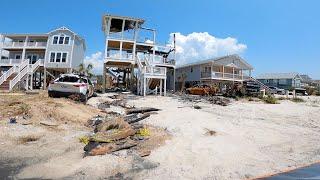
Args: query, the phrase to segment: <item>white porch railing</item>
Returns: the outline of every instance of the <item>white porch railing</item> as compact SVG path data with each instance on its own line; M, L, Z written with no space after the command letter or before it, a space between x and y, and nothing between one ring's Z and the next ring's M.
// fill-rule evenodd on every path
M24 46L31 47L46 47L47 43L48 42L26 42L28 43L22 42L5 42L3 45L3 46L8 48L9 47L26 47Z
M0 66L7 66L20 65L20 64L22 60L23 59L1 59L0 62Z
M29 47L46 47L47 43L48 42L28 42L27 45Z
M166 76L166 68L164 67L151 67L153 66L149 67L145 66L144 68L146 69L144 70L146 75L153 76Z
M9 90L12 90L15 85L29 72L28 64L29 66L29 60L26 60L22 62L19 67L19 72L15 77L15 78L10 81L9 86Z
M18 66L14 66L12 67L7 71L3 74L2 75L0 78L0 85L6 81L12 74L19 72L19 68Z
M204 79L213 79L230 80L249 80L250 78L250 77L246 75L236 74L229 73L215 72L201 72L201 78Z
M34 73L41 64L42 62L42 60L38 59L40 60L38 60L33 64L29 64L28 70L29 68L29 73Z

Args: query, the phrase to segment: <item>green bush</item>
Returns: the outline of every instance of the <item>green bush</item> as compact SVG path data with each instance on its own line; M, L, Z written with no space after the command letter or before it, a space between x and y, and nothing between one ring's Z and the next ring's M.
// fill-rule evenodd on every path
M304 102L305 102L304 99L296 97L290 100L297 103Z
M267 95L269 96L265 97L262 99L265 103L270 104L278 104L278 102L277 98L276 98L273 96Z

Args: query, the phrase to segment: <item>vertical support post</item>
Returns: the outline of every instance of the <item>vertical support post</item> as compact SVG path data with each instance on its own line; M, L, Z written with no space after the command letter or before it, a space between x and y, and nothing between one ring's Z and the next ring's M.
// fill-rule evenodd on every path
M42 79L41 74L42 74L40 70L39 72L39 89L41 87L41 83Z
M0 61L2 58L3 49L2 48L4 45L5 36L0 36L1 40L0 38L0 48L1 46L0 51Z
M102 88L104 94L106 90L106 66L104 62L103 63L103 73L102 84Z
M29 74L27 74L26 82L25 87L26 90L28 90L29 84Z
M233 80L235 79L235 71L234 67L232 68Z
M143 77L144 82L143 83L143 96L146 96L146 79L147 78Z
M223 64L222 69L222 76L224 79L225 73L225 68Z
M111 18L107 18L109 19L105 19L106 23L105 36L105 59L108 58L108 41L110 30L111 22Z
M34 77L33 79L33 72L31 75L31 84L30 82L31 86L30 89L33 90L33 86L34 80L33 82Z
M163 84L163 79L160 79L160 96L162 96L162 90L163 86L162 88Z
M155 48L156 44L156 30L153 30L153 57L152 61L154 61L152 63L156 62L155 61L155 52L156 46Z
M176 86L175 84L176 82L175 83L176 79L175 75L176 77L175 67L173 70L173 92L175 92L176 87L175 89Z
M46 68L44 68L44 76L43 89L46 90L47 80L47 75Z
M243 70L241 68L241 77L242 81L244 78L243 74Z
M166 96L166 85L167 81L166 80L168 79L164 79L164 96Z

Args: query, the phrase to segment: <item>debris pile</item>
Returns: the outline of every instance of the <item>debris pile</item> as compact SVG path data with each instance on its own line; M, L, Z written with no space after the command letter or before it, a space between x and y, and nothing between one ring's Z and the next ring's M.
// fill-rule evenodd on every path
M218 92L218 88L214 86L197 86L189 88L186 90L188 94L195 95L202 95L200 96L209 95L214 95Z
M113 153L120 150L129 149L137 154L142 157L150 155L151 151L150 148L144 148L143 144L150 140L151 132L152 127L148 127L144 125L139 123L140 121L150 117L151 113L154 112L159 111L159 109L153 108L136 108L128 106L123 98L117 100L115 96L115 100L111 102L104 102L98 105L99 108L104 110L109 113L107 113L106 117L100 116L96 116L88 121L87 126L93 127L93 134L87 137L83 137L79 140L87 145L84 147L85 155L88 156L92 156L108 154ZM122 107L126 110L124 115L116 112L112 112L105 110L113 106Z
M187 102L191 102L195 103L202 102L207 102L213 104L224 106L228 106L232 101L231 98L228 98L220 96L205 96L195 95L183 94L179 96L178 96L180 100ZM196 107L195 109L197 109Z

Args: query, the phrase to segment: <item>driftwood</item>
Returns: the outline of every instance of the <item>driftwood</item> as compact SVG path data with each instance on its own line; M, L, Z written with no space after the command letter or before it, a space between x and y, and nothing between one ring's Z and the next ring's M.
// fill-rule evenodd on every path
M158 111L161 109L146 107L143 108L139 108L129 109L125 112L128 114L141 113L151 112L154 111Z
M95 131L98 132L92 136L91 135L90 141L94 141L104 143L112 142L116 140L124 139L135 134L136 132L129 124L122 119L120 118L112 120L100 124L97 126Z
M137 146L137 143L131 140L128 140L122 144L116 145L118 144L114 143L101 144L92 149L87 154L91 156L101 155L105 155L105 154L114 152L125 149L129 149L135 146Z
M129 123L130 124L136 123L140 121L149 117L150 117L150 114L148 113L144 113L146 114L131 114L125 118L125 121Z

